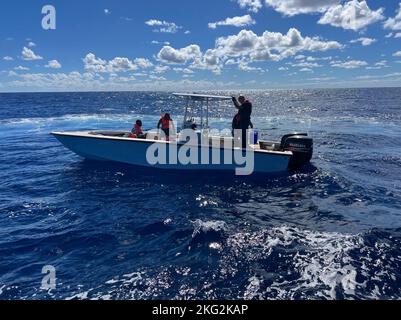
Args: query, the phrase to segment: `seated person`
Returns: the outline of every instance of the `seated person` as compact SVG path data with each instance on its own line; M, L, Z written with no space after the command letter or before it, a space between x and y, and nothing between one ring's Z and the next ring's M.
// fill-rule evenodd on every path
M129 136L129 138L133 138L144 139L146 138L146 134L143 133L142 126L142 122L141 120L137 120L136 123Z
M191 118L186 121L184 125L184 129L189 129L196 130L198 126L197 125L194 118Z

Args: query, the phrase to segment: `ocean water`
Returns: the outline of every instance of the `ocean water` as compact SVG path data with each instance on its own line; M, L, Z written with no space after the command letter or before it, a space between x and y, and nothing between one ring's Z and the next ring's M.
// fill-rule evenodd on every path
M252 91L245 93L255 103L253 121L266 138L278 139L281 135L294 131L307 131L315 139L315 154L311 167L282 176L252 180L239 178L223 179L212 174L188 175L139 170L133 167L84 161L61 146L49 133L56 130L101 129L130 129L136 118L142 118L146 128L153 128L161 112L170 111L176 120L182 118L182 102L165 93L98 93L0 94L0 299L401 299L401 88L385 89L292 90ZM212 109L212 128L229 128L234 109L223 104ZM42 290L42 268L47 265L55 266L57 282L54 290Z

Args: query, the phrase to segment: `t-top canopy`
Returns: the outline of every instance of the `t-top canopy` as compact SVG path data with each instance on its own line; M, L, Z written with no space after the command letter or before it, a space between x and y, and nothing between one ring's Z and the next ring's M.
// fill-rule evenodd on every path
M173 93L174 96L182 97L186 97L191 99L194 100L202 101L211 100L231 100L232 98L233 97L224 96L208 95L200 94L182 93Z

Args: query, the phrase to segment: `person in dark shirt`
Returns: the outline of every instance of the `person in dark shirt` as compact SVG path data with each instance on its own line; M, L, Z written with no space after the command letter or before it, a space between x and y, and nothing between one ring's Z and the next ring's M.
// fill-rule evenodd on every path
M253 108L252 103L247 100L244 96L240 96L237 100L234 96L232 100L235 106L239 110L233 121L233 130L242 130L242 148L247 148L247 131L249 127L253 127L251 120L252 110Z

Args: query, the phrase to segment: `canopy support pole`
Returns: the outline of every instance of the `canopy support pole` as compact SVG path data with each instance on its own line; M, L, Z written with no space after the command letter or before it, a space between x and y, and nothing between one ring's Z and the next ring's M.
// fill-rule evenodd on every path
M207 116L206 122L206 126L208 130L209 128L209 98L207 98L206 101L206 118Z
M204 129L204 103L205 102L201 101L201 128Z
M187 120L188 112L190 98L188 96L186 100L186 104L184 117L183 126L184 129Z

